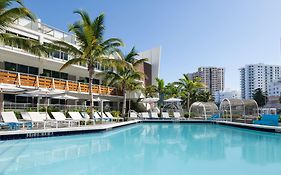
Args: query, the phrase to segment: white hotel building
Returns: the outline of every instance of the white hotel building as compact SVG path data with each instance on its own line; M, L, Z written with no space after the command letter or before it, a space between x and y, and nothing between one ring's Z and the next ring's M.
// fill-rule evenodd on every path
M275 80L279 79L281 75L281 66L277 65L267 65L260 63L258 64L251 64L239 69L240 71L240 79L241 95L243 99L250 99L254 96L252 96L254 90L259 88L262 89L262 91L267 92L268 92L268 87L269 83L271 83Z
M19 48L9 46L0 44L0 84L14 84L22 88L28 89L45 88L52 88L64 91L66 91L72 95L79 96L78 104L84 103L88 98L88 83L89 81L87 68L82 65L72 65L66 69L60 72L59 70L64 63L71 58L68 54L58 51L53 52L47 57L38 57L26 52ZM21 19L16 21L14 25L7 29L7 32L13 33L17 35L34 39L40 41L41 43L54 41L55 40L62 40L75 45L75 36L44 24L39 21L33 22L25 19ZM144 82L146 86L153 83L155 78L159 76L159 68L161 48L156 48L140 53L140 56L145 56L150 60L139 67L146 75ZM93 88L94 95L110 100L111 105L115 102L120 103L123 97L120 94L115 88L102 86L101 84L102 78L97 78L92 82L95 84ZM4 99L6 101L14 103L31 103L31 98L5 94ZM95 68L97 73L106 70L102 65L99 65ZM53 99L51 103L55 104L62 103L61 100L57 100Z

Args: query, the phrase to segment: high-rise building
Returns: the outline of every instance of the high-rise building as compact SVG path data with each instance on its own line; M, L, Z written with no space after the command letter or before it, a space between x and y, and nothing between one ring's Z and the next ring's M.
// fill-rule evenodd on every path
M251 64L239 69L240 71L240 79L241 95L243 99L252 99L254 90L259 88L263 90L261 91L267 92L269 83L273 82L275 80L279 79L281 75L281 66L277 65L267 65L260 63L256 64Z
M205 85L203 89L210 92L214 95L216 91L223 91L224 89L224 80L225 72L224 68L214 67L199 67L197 72L196 72L189 74L188 75L190 79L194 79L195 77L199 77L201 78L201 82Z

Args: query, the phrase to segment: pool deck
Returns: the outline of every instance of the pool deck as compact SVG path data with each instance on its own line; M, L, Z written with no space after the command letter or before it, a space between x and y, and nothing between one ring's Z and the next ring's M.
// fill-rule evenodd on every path
M84 126L76 127L55 128L36 129L30 130L25 130L5 131L0 131L0 140L21 139L33 138L42 137L59 136L64 135L79 134L90 133L106 131L116 128L129 125L135 124L140 122L140 120L131 120L133 121L129 121L117 123L108 123L93 125Z

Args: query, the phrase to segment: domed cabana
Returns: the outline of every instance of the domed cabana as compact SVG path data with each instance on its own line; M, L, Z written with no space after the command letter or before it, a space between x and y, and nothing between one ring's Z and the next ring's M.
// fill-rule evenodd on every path
M195 102L190 106L189 113L189 119L199 119L206 120L214 114L217 114L218 112L218 108L216 104L212 102Z
M256 118L259 114L258 110L258 106L255 100L234 99L226 99L228 98L221 100L220 109L219 107L220 111L221 118L223 118L232 121L237 121L242 120L246 122L246 120Z

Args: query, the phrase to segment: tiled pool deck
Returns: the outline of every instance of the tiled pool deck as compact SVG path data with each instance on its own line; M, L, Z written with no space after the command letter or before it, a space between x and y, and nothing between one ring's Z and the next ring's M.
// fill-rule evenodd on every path
M224 125L249 129L262 131L271 132L281 133L281 126L269 126L252 124L240 123L225 121L216 121L196 120L131 120L133 121L129 121L117 123L107 123L95 125L82 126L78 127L53 128L52 128L29 130L4 131L0 131L0 140L18 139L22 139L42 137L60 136L65 135L90 133L99 132L110 130L116 128L134 124L139 123L206 123Z

